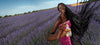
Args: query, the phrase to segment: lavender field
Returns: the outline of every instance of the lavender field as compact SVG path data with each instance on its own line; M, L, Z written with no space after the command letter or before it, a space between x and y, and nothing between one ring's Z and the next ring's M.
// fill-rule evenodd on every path
M55 40L50 42L51 41L47 41L47 37L49 33L52 29L53 28L55 23L57 19L60 14L57 9L56 7L55 9L51 9L43 11L32 13L22 15L10 17L5 18L1 18L0 21L0 45L61 45L59 39ZM99 41L100 43L100 6L94 10L94 12L93 16L90 21L88 29L85 33L81 40L82 45L100 45ZM78 5L78 11L76 7L77 7L77 6L72 6L68 5L68 6L72 11L73 13L78 14L80 12L81 8L82 5L79 6ZM100 5L100 1L98 1L94 8L99 5Z

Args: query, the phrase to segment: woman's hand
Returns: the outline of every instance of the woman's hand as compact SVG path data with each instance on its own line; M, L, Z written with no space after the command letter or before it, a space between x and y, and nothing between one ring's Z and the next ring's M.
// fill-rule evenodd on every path
M62 26L59 28L62 30L64 30L66 26L66 24L62 23Z
M57 39L58 39L62 37L66 36L66 31L62 30L59 28L58 31Z

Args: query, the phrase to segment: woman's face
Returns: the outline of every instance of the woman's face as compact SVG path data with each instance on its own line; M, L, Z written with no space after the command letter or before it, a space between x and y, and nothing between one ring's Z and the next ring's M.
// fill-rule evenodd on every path
M61 13L65 13L65 7L63 5L59 5L59 10Z

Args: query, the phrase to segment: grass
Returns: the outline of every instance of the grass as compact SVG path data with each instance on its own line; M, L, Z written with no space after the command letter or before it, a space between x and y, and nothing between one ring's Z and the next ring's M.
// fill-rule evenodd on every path
M33 44L32 43L36 43L34 44L36 45L39 40L40 43L40 41L44 42L42 41L48 41L44 39L47 38L48 35L53 27L54 24L51 23L42 33L42 34L39 35L39 37L34 38L32 42L31 42L31 45L35 45ZM51 42L50 41L50 45L56 45L57 41L56 40ZM43 45L42 43L41 45ZM39 45L39 44L38 43L38 45Z
M87 41L86 40L86 44L84 45L93 45Z

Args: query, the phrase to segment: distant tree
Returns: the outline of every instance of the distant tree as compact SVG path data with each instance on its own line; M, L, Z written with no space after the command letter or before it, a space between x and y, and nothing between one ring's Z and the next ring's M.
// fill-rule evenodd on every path
M30 11L27 13L32 13Z
M1 19L3 17L1 16L0 16Z
M36 11L31 11L34 12L38 12L38 10Z
M37 11L33 11L31 12L35 12Z
M27 14L27 12L23 13L26 14Z
M6 17L8 17L8 15L3 16Z
M17 15L16 13L15 15Z
M17 14L13 15L15 16L19 15Z
M89 1L85 1L83 2L79 2L82 3L87 3Z
M98 0L82 0L84 1L79 3L85 3L89 2L100 1ZM79 0L77 0L77 1L78 1Z
M12 15L9 15L10 18Z

